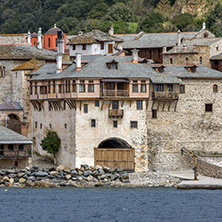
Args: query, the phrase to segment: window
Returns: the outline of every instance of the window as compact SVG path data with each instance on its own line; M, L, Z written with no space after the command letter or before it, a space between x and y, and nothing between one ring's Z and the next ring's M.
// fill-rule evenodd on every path
M108 53L113 53L113 44L108 44Z
M19 146L19 151L23 151L24 150L24 146L25 145L21 144Z
M8 146L8 150L13 151L14 149L14 145L13 144L9 144Z
M101 47L101 50L104 50L104 42L102 42L100 43Z
M217 45L216 50L219 51L219 47Z
M170 64L173 64L173 58L170 58Z
M142 110L143 108L143 101L139 100L141 101L136 101L137 106L137 110Z
M53 82L53 93L57 92L56 91L56 85L54 80Z
M74 50L76 50L76 45L73 45L72 48Z
M137 80L133 80L132 91L133 92L138 92L138 87Z
M69 93L70 91L70 81L68 80L65 81L66 89L66 93Z
M84 80L80 80L79 91L80 92L85 92L85 81Z
M52 129L52 125L50 123L49 125L49 129L51 130Z
M55 43L57 48L58 46L58 39L56 37L56 42Z
M205 112L212 112L213 110L213 104L205 104Z
M218 87L215 83L213 86L213 92L216 93L218 92Z
M133 128L137 128L138 127L137 124L138 126L137 122L138 121L130 121L130 127Z
M119 109L119 105L118 101L113 101L112 104L112 109L115 110Z
M152 118L155 118L156 120L157 116L157 110L155 109L153 110L152 111Z
M159 92L164 92L164 85L162 84L156 84L156 91Z
M72 92L76 92L76 83L74 79L72 82Z
M35 82L35 89L34 87L35 91L35 94L37 94L37 82Z
M96 100L95 102L95 106L98 107L99 107L99 100Z
M91 127L96 127L96 120L95 119L91 119Z
M35 122L35 128L37 128L37 122Z
M200 65L202 65L202 61L203 63L202 58L202 57L200 57Z
M109 70L110 69L118 69L118 62L114 60L111 62L106 63Z
M84 104L84 113L88 113L88 105L86 104Z
M169 93L173 92L173 85L172 84L168 84L168 86L167 84L168 92L171 92Z
M59 87L59 93L63 93L63 85L60 84Z
M30 82L30 93L32 96L33 93L32 82Z
M185 92L185 85L181 85L178 87L180 87L179 89L180 91L179 90L180 94L184 94Z
M89 80L88 88L88 92L94 92L94 85L93 82L94 84L93 80Z
M52 46L51 45L50 38L48 38L48 47Z
M15 161L15 165L13 166L18 167L18 161Z
M48 94L52 93L51 92L51 88L50 81L48 81Z
M139 91L143 92L146 92L146 81L145 80L141 80L141 90Z
M67 124L65 122L64 127L66 130L67 128Z
M86 50L86 44L83 44L82 46L82 50Z
M42 122L40 125L40 129L42 129Z
M113 121L113 128L118 128L118 121L114 120L116 121Z
M188 57L186 57L186 65L188 65L189 59L188 61Z

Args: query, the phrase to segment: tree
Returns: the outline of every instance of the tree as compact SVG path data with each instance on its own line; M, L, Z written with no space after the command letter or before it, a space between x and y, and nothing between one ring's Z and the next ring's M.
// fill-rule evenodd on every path
M100 3L102 4L99 4L92 9L88 14L88 18L93 19L99 19L105 15L106 14L109 7L109 6L104 3Z
M42 147L42 149L47 151L48 153L53 154L54 160L55 165L56 163L56 158L55 153L58 152L59 148L60 148L61 140L56 132L51 130L48 130L46 135L42 141L41 139L41 144L40 144Z
M178 28L176 29L180 29L182 31L187 31L187 27L193 25L194 25L194 20L192 15L188 13L184 13L183 15L182 13L180 14L179 15L174 17L172 23Z
M169 0L160 0L158 4L157 5L157 12L158 12L164 16L165 17L169 16L170 11L171 7L171 5Z
M64 32L69 34L69 32L77 31L77 32L79 31L75 28L78 28L79 21L76 18L72 17L67 17L57 22L56 23L57 27L58 27L64 31Z

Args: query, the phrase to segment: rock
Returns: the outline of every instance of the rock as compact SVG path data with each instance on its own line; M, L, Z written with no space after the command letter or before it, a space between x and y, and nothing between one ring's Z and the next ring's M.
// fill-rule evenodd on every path
M26 181L26 179L22 178L20 178L19 181L20 184L24 184Z
M92 174L92 171L90 170L85 171L83 173L84 177L87 177Z
M19 178L17 177L15 177L14 180L14 182L19 182Z
M72 176L74 176L78 175L78 172L76 170L72 170L71 173Z
M10 184L14 183L14 179L12 178L10 178L9 181Z
M78 181L82 181L83 179L83 177L79 176L77 178Z
M9 181L9 178L6 176L4 176L3 179L5 181Z
M110 177L111 181L117 180L119 177L119 176L115 174L116 175L113 175Z
M100 182L97 183L93 186L98 187L103 187L104 183Z
M104 170L102 169L104 168L99 168L98 171L100 174L105 174Z
M35 180L39 181L43 180L43 177L35 177Z
M117 168L116 170L118 173L123 171L123 169L121 168Z
M59 172L57 171L52 171L51 170L50 175L59 175Z
M56 171L63 171L65 168L65 166L63 165L59 165L56 169Z
M129 175L127 173L122 175L121 174L120 179L129 179Z
M29 180L35 181L35 177L33 176L28 177Z
M50 184L43 180L41 181L35 181L34 185L38 187L50 187Z
M39 177L43 177L48 176L48 173L46 172L39 171L35 173L35 176Z
M74 181L75 181L79 180L75 177L72 177L73 182Z
M53 167L48 169L50 170L48 171L53 171L57 170Z
M0 171L0 175L3 176L4 176L8 173L1 171Z
M67 180L71 179L71 174L67 174L66 176L65 174L65 179Z
M127 172L125 171L120 171L119 174L121 176L125 174L127 174Z
M81 164L81 168L85 168L83 169L88 168L89 168L89 165L85 164Z
M8 174L15 174L16 172L16 170L14 169L4 169L4 173L5 172Z
M25 174L28 176L32 175L31 174L31 172L29 171L25 171Z
M50 182L55 183L60 183L62 181L57 179L52 179L52 181Z
M7 176L10 178L14 178L18 175L16 174L12 174L14 173L10 174Z
M114 175L110 173L106 173L105 176L111 178L113 175L114 177Z
M53 175L48 175L49 176L46 178L50 179L55 179L57 177Z
M126 183L130 183L130 180L128 179L121 179L121 182Z
M103 169L105 173L109 173L110 172L110 168L109 168L105 166L103 166L103 168L101 169Z
M71 171L70 170L68 167L65 167L64 170L64 172L68 173L69 175Z
M84 178L84 180L91 182L89 181L93 181L93 178L90 174L89 176Z
M19 178L24 176L26 174L24 172L20 172L19 174L18 172L18 176Z

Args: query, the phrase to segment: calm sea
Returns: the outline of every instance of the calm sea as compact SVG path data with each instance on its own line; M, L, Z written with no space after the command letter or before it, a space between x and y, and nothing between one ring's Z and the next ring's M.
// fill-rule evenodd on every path
M193 222L197 221L212 222L217 221L222 222L222 190L177 190L174 188L27 188L23 189L19 188L7 188L7 192L4 188L0 188L0 221L3 222L90 222L125 222L129 221L136 222L155 222L164 221L181 222L186 221Z

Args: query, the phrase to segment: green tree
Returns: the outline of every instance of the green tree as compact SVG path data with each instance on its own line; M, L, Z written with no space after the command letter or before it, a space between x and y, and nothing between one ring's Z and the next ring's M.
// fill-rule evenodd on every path
M61 28L65 33L69 34L70 31L71 33L77 31L78 33L78 26L79 22L76 18L72 17L67 17L57 22L56 23L57 27Z
M58 152L59 148L60 148L61 140L56 132L51 130L48 130L46 135L42 141L41 139L41 144L40 144L42 147L42 149L47 151L48 153L53 154L54 158L54 162L56 165L56 158L55 153Z
M183 15L182 13L180 14L179 15L174 17L172 21L172 23L178 28L176 29L180 29L182 31L188 31L188 28L194 25L194 19L192 15L188 13L184 13Z
M141 24L140 27L141 31L148 32L148 33L151 32L162 32L163 30L163 26L164 20L163 16L159 13L155 12L151 12Z
M103 3L99 4L92 9L88 14L88 18L93 19L99 19L104 16L106 15L104 14L106 14L109 7L107 4Z
M160 0L158 4L157 5L157 12L158 12L164 16L165 17L169 16L171 7L170 1L168 0Z

